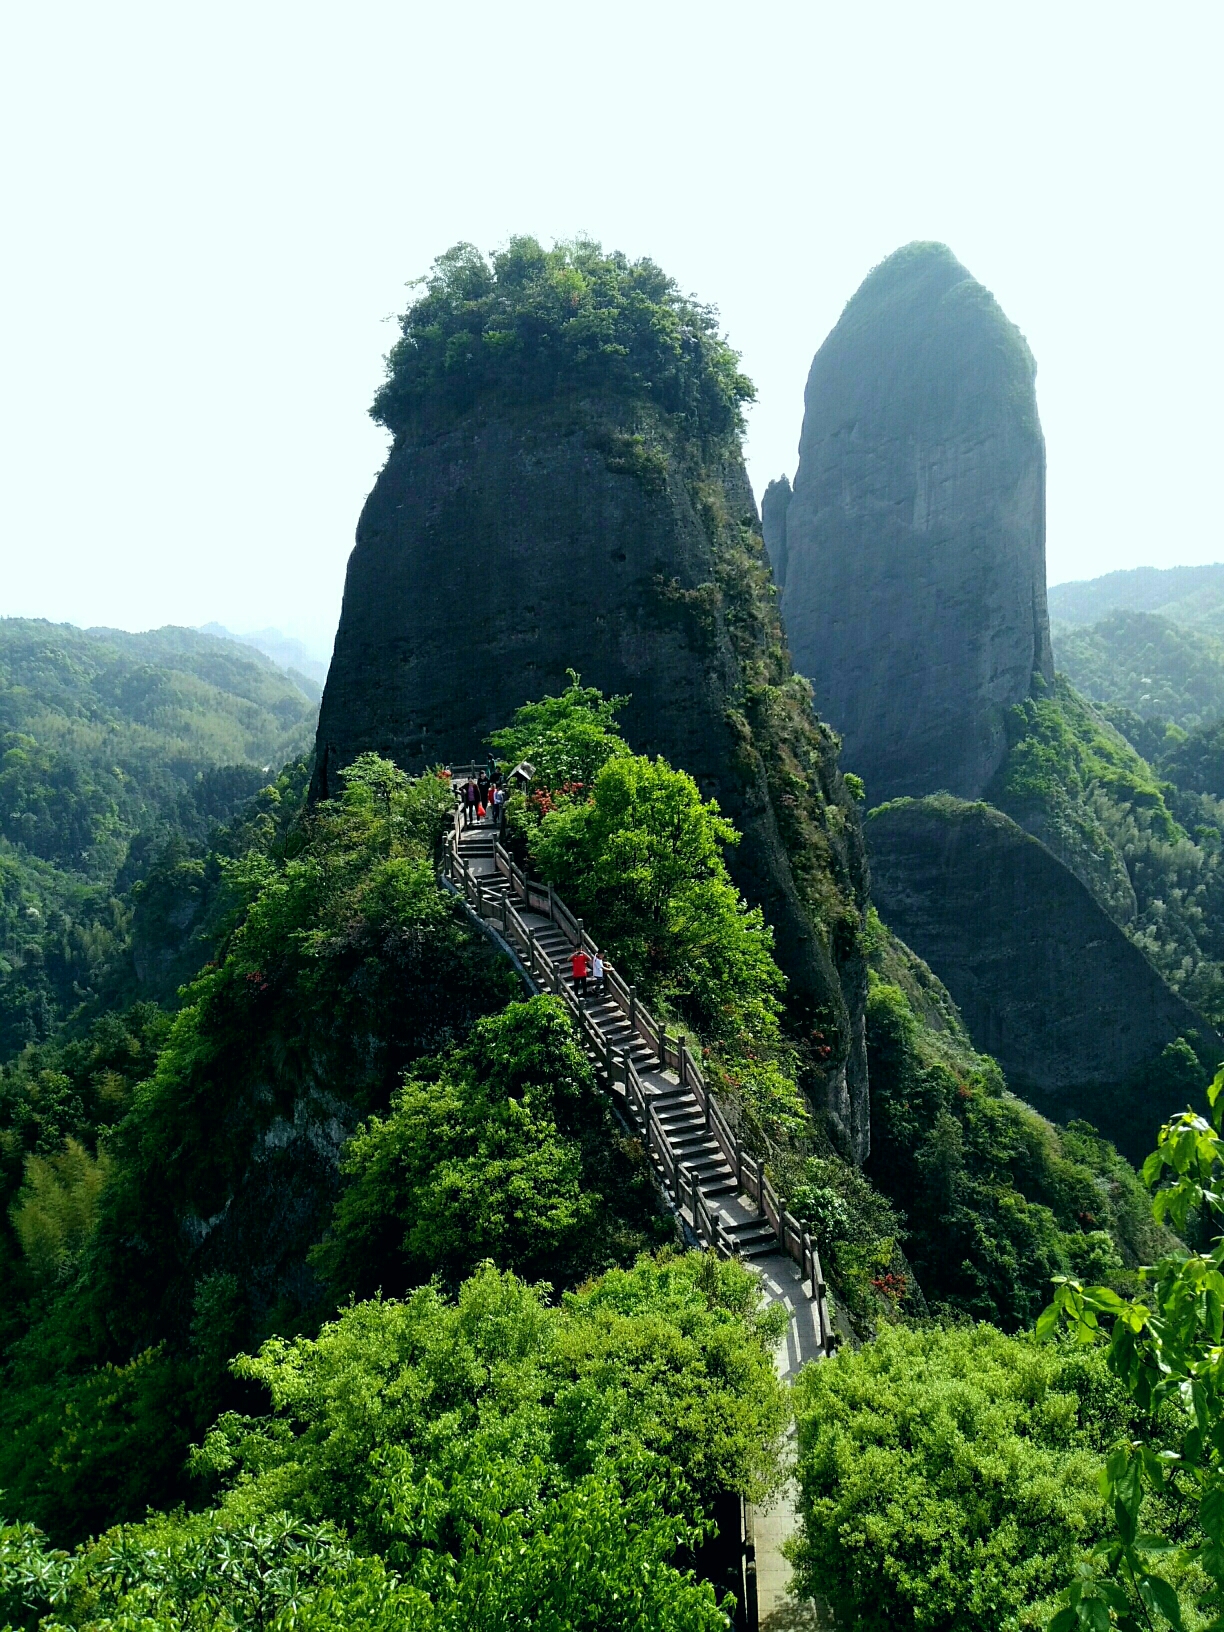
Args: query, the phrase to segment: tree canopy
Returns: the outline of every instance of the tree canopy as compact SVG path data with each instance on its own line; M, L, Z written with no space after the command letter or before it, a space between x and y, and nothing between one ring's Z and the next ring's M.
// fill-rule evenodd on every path
M754 398L753 384L739 371L739 357L719 334L715 310L681 294L674 281L649 259L633 261L584 237L546 249L531 236L516 236L488 259L471 244L459 243L436 260L420 294L400 319L401 337L387 358L387 376L370 413L396 435L463 412L483 396L498 395L517 401L544 401L563 389L583 389L650 401L700 435L723 435L741 426L741 404Z

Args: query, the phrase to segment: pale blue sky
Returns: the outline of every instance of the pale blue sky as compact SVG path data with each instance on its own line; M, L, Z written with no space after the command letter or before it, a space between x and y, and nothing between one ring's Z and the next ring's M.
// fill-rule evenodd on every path
M386 438L365 416L409 281L459 238L490 249L516 230L550 239L584 231L633 255L650 254L700 297L715 303L759 390L748 446L755 487L793 466L810 357L871 265L914 237L943 239L998 298L1033 346L1049 457L1049 562L1051 582L1126 566L1224 559L1218 498L1221 442L1220 68L1224 10L1219 4L976 3L551 5L277 4L9 4L0 12L0 141L5 249L0 266L0 612L138 627L164 622L276 625L321 642L331 633L357 514L382 459Z

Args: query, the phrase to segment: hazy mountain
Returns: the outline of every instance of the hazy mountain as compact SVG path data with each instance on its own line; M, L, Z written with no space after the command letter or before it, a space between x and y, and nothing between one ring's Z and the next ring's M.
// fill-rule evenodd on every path
M327 674L328 655L281 631L271 627L239 634L216 622L211 622L199 627L202 632L250 647L262 653L293 677L298 683L309 682L302 687L313 702L318 703Z
M1069 582L1053 586L1048 591L1049 615L1054 626L1094 624L1114 611L1155 612L1184 627L1201 628L1224 636L1224 562L1200 566L1146 567L1116 571L1091 580Z

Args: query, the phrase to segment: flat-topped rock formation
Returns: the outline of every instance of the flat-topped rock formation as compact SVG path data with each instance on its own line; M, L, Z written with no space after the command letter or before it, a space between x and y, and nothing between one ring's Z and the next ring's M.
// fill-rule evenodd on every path
M870 803L943 789L973 799L985 790L1006 752L1003 711L1029 693L1033 671L1053 677L1045 591L1044 446L1034 395L1034 363L1026 343L990 295L943 245L917 242L895 252L866 278L813 360L805 395L805 414L793 495L772 483L766 534L795 667L812 681L817 709L844 738L843 765L864 778Z

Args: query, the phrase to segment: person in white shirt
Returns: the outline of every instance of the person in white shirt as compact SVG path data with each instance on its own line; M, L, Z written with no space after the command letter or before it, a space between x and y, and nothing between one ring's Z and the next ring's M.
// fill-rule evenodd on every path
M602 996L604 992L604 963L600 952L596 950L593 956L591 971L591 977L595 993Z

